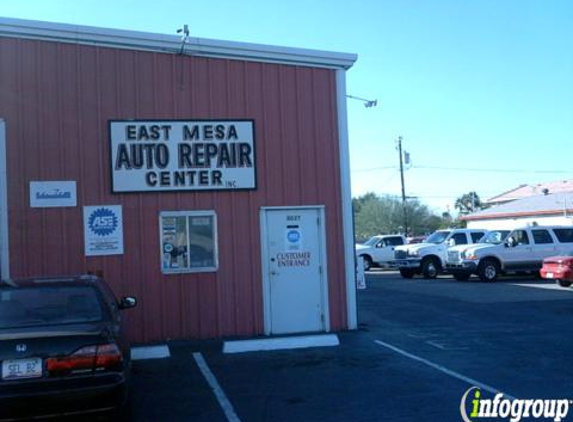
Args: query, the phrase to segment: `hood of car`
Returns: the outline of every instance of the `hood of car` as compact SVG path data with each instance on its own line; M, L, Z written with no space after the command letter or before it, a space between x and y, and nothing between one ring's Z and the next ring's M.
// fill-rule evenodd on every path
M500 246L501 245L497 245L488 243L479 243L477 244L470 245L466 245L465 244L466 248L462 250L465 250L467 254L467 252L475 253L479 251L494 249Z
M433 249L438 248L442 245L440 244L428 243L420 243L416 244L412 244L399 246L394 249L397 251L399 250L404 251L419 252L423 250L432 248Z

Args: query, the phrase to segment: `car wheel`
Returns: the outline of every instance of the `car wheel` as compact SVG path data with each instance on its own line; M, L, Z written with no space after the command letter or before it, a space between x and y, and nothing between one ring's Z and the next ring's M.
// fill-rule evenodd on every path
M486 282L494 282L498 277L500 272L500 268L498 263L491 259L485 259L480 265L478 270L478 274L481 281Z
M404 268L399 270L402 277L408 279L412 279L415 274L415 270L411 269L406 269Z
M456 272L452 275L454 275L454 278L458 281L468 281L470 277L471 274L466 272Z
M558 284L562 287L570 287L572 284L572 282L568 280L557 280Z
M370 256L366 255L362 255L363 261L363 267L364 271L367 271L371 269L372 265L372 260Z
M437 276L439 272L439 265L434 258L426 258L422 263L422 272L425 278L430 279L435 279Z

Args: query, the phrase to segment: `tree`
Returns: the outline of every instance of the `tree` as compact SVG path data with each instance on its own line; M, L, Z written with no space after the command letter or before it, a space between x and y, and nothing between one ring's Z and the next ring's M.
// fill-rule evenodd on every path
M355 222L355 230L356 236L359 241L363 241L374 235L383 234L404 233L404 226L402 204L401 200L395 197L387 196L380 197L373 193L368 193L360 197L353 198L353 202ZM432 213L428 208L417 200L409 200L406 204L408 216L409 232L410 235L424 235L432 232L439 228L442 222L442 218Z
M477 211L485 208L476 192L474 191L462 195L461 197L457 198L454 206L458 210L460 215L466 215Z

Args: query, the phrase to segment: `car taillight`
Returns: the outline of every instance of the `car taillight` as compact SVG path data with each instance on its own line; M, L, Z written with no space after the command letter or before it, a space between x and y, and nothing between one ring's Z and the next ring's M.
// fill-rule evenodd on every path
M46 359L46 369L52 375L63 375L71 373L77 373L90 372L94 370L111 369L117 367L121 364L123 357L119 348L114 342L107 344L82 347L71 354L66 356L54 357Z
M122 363L123 357L121 352L118 346L114 343L107 344L98 346L97 350L97 354L95 362L95 368L97 369L101 368L108 369L112 368L117 367Z
M67 356L48 358L46 361L46 369L51 373L68 373L73 371L86 370L92 370L96 354L97 346L88 346L82 348Z

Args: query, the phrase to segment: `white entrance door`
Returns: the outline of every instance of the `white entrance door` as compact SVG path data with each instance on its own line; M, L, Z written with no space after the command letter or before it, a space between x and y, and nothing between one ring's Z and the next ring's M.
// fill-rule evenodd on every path
M262 210L261 220L262 226L264 286L265 294L265 333L270 334L279 334L328 330L328 300L324 267L324 241L323 208L305 208L273 209L267 208Z

